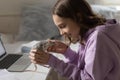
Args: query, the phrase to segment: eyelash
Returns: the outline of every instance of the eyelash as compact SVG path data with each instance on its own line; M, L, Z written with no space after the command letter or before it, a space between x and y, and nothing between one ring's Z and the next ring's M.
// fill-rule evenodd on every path
M67 27L65 26L67 25L64 25L60 26L60 29Z

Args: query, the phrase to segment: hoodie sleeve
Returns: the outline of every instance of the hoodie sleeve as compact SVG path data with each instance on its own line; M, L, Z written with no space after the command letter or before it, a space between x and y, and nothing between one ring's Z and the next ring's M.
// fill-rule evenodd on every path
M74 51L69 47L68 48L64 54L62 55L64 55L67 60L68 58L68 63L74 64L77 65L79 57L79 53L77 53Z

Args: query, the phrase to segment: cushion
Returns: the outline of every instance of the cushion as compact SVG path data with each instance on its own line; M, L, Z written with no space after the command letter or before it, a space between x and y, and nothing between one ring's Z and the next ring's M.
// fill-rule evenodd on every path
M94 12L98 14L99 15L100 15L106 18L107 19L111 19L115 18L116 11L117 10L111 7L108 7L100 5L91 5L92 8Z

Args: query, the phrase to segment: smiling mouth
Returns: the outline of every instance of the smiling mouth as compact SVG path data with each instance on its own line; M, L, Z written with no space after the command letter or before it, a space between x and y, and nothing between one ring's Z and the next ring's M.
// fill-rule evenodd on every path
M66 34L64 35L65 43L69 45L72 43L75 44L76 43L81 39L77 38L74 38L70 35L72 34Z

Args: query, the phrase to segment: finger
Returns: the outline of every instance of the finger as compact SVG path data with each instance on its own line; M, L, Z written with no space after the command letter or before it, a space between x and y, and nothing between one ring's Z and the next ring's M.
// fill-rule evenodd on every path
M35 59L35 58L30 56L31 62L33 63L37 63L41 61L41 62L45 62L43 60L39 59Z
M48 60L48 57L38 57L40 58L36 58L35 61L44 61Z
M29 56L30 60L35 60L35 57L31 56Z
M45 57L44 54L37 54L33 57L35 57L35 60L40 59Z
M53 46L48 47L47 51L49 52L53 52L57 50L56 49L57 47L55 45Z
M49 58L50 56L50 54L46 53L42 54L41 56L37 57L36 58L36 59L45 60Z
M55 44L61 43L61 41L57 40L51 40L47 41Z
M34 59L38 58L43 54L38 54L30 53L29 58L34 60Z
M40 51L36 50L32 50L34 51L31 51L31 53L39 54Z
M49 57L49 54L46 54L46 56L37 58L33 60L30 60L33 62L38 64L39 62L39 64L43 63L44 64L48 63L50 55Z
M31 52L30 51L29 56L35 56L35 53Z
M54 43L54 45L51 46L53 47L57 47L61 45L63 45L63 43L61 41L57 40L52 40L48 42Z
M34 53L38 53L38 54L42 52L44 52L44 51L36 49L31 49L30 53L31 52Z
M31 60L32 63L37 64L37 62L33 60Z
M30 51L29 55L34 57L42 54L43 53L31 52Z
M41 55L45 53L44 51L39 51L35 52L31 52L30 54L34 56L37 55Z
M47 64L48 62L49 61L39 60L37 61L32 61L35 63L43 65L41 64Z
M30 53L31 52L37 52L37 49L31 49Z
M61 52L65 49L64 48L63 46L59 46L61 47L51 48L51 52Z
M64 52L64 49L62 48L57 48L56 51L59 52Z
M67 45L61 42L56 42L55 45L55 47L63 47Z
M31 60L32 63L39 64L47 63L47 61L39 59L40 60Z
M48 42L55 42L57 40L48 40Z
M53 46L51 46L47 48L48 53L50 51L52 51Z

